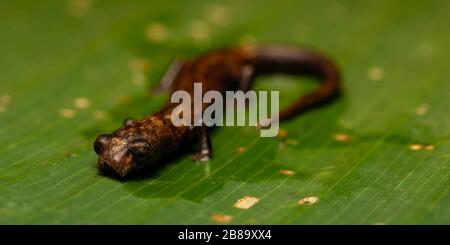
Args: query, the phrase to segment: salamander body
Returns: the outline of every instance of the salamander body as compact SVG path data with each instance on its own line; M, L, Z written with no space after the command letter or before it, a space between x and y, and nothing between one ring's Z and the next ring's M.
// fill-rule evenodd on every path
M251 83L256 77L274 73L281 73L316 77L321 83L317 89L301 97L288 107L281 110L279 116L280 120L287 120L317 106L331 101L339 95L341 90L340 73L335 63L320 53L310 50L280 45L250 45L216 50L184 62L178 61L174 62L162 80L161 87L172 93L179 91L185 91L191 94L194 93L194 83L202 83L202 93L212 90L221 92L241 90L245 92L251 88ZM169 102L160 111L139 120L125 120L123 126L112 133L99 135L94 142L94 150L99 155L98 166L100 170L112 170L122 177L132 171L156 163L165 156L173 154L198 141L201 149L194 157L195 160L204 161L213 156L207 126L174 126L171 121L171 114L178 104Z

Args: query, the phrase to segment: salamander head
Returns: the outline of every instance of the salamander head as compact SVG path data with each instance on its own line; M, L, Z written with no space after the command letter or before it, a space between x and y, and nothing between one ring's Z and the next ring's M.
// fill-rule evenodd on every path
M143 166L145 161L147 161L151 158L152 152L150 145L142 136L134 132L120 132L127 129L123 129L111 134L103 134L98 136L93 144L95 152L99 155L98 162L98 166L100 170L112 170L119 174L122 177L133 170Z

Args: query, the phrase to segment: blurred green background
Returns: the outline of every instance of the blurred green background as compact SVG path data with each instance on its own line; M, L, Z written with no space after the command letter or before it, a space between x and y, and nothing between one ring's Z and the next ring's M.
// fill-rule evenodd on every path
M321 224L450 224L449 172L450 144L450 62L449 1L320 1L110 1L102 0L36 1L14 1L2 0L0 7L0 223L64 224L171 223ZM332 56L342 69L346 91L339 101L282 124L284 138L260 138L256 129L244 127L222 127L213 132L214 158L207 164L195 164L185 155L153 173L127 180L118 180L99 175L96 168L96 155L90 147L97 133L115 130L126 116L139 118L159 109L168 96L151 96L147 93L150 86L156 84L173 57L192 57L214 48L254 42L281 42L315 47ZM256 89L280 90L282 106L302 94L317 85L303 78L276 76L257 80ZM260 202L245 210L235 208L233 204L245 196L255 197ZM300 201L310 197L310 204Z

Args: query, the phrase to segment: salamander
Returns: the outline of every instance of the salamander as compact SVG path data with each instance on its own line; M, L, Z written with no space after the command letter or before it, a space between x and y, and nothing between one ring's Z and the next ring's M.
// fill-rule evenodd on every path
M176 60L172 63L166 73L161 80L159 90L166 90L172 93L181 90L194 93L194 83L202 83L202 94L213 89L223 94L227 91L248 91L251 87L252 82L257 77L275 73L311 76L317 78L321 83L315 90L304 95L279 112L280 121L287 120L318 106L332 101L340 95L342 90L340 73L336 64L324 55L316 51L283 45L271 44L264 45L247 45L220 49L206 53L196 58L184 61ZM168 102L161 110L142 119L138 120L129 119L125 120L122 127L109 134L102 134L97 137L93 145L95 151L98 155L98 167L101 171L108 170L116 173L122 177L135 170L158 163L163 157L175 154L190 145L199 143L199 152L192 157L197 161L208 161L212 156L212 148L207 125L197 126L174 126L171 121L170 116L177 104Z

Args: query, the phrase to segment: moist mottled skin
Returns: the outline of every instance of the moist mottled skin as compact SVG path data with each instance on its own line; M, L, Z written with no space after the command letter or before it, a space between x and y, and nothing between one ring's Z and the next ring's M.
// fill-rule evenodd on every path
M332 100L340 91L340 78L338 70L334 63L322 55L312 51L277 45L270 45L266 46L247 46L217 50L185 62L178 71L171 84L171 93L182 89L193 95L194 83L202 83L202 94L212 89L220 92L250 89L247 84L257 76L272 73L285 73L314 76L322 80L322 84L314 91L303 96L291 105L280 112L280 120L288 119L313 107ZM162 157L175 154L184 148L200 140L202 148L199 159L207 160L211 155L211 148L206 130L198 130L203 127L175 126L171 123L170 116L177 104L168 103L158 112L140 120L126 120L122 127L110 134L105 134L98 136L94 143L94 149L99 156L98 161L99 170L113 170L122 177L132 171L158 162ZM202 109L206 110L206 104Z

